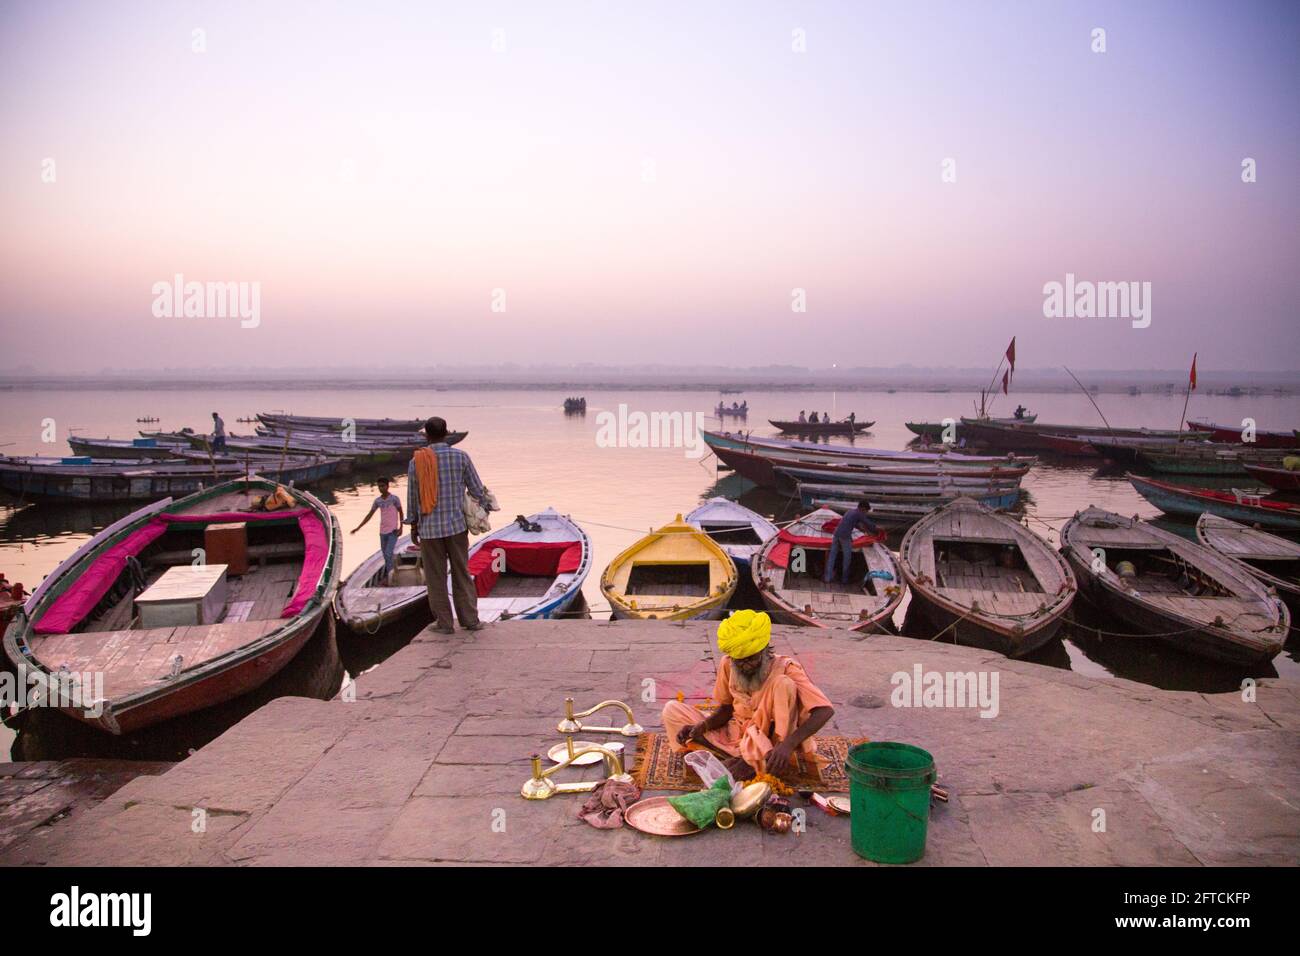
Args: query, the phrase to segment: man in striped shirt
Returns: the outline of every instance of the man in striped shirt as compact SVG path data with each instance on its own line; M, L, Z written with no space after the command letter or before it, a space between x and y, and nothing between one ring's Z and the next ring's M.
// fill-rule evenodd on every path
M454 634L452 607L454 602L456 618L466 630L477 631L486 626L478 618L475 584L468 570L468 534L464 511L465 490L486 506L487 493L468 454L446 444L447 428L444 418L431 417L424 426L429 445L417 451L408 468L408 494L407 519L412 527L412 542L420 547L429 603L437 633ZM447 589L448 565L451 571L451 601ZM422 497L421 472L426 486Z

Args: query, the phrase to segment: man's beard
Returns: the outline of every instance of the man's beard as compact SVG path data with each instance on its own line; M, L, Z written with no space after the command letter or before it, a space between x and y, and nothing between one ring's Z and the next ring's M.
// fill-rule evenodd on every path
M773 665L773 657L768 653L763 659L759 667L752 675L748 675L737 668L733 668L734 675L740 690L747 694L753 694L761 688L769 676Z

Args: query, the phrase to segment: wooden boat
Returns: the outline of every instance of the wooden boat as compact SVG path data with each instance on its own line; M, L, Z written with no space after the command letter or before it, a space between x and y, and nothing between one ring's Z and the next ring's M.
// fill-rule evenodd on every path
M290 433L276 436L270 435L249 436L229 435L226 444L228 456L240 457L246 454L267 456L276 454L317 455L346 459L358 468L402 465L409 461L419 443L393 444L364 439L349 441L319 433ZM169 433L186 440L192 449L207 451L210 444L209 436L191 432ZM466 431L448 434L447 444L455 444L467 436ZM167 435L158 435L161 440L166 441Z
M906 422L905 426L920 438L928 436L934 439L941 438L947 426L942 422ZM984 417L977 420L991 422L997 424L1015 424L1022 423L1031 424L1036 421L1038 415L1028 414L1019 418L1011 417ZM961 424L953 419L954 437L961 438Z
M403 435L422 432L427 419L360 418L292 415L280 413L257 413L257 420L266 426L285 429L319 431L341 433L349 423L356 434L374 433L390 434L395 433Z
M1205 476L1241 477L1248 476L1247 465L1252 464L1269 466L1281 464L1281 452L1257 451L1246 446L1228 446L1221 443L1187 443L1173 448L1142 447L1136 452L1139 463L1156 473Z
M427 619L431 617L422 562L418 548L412 547L410 535L399 537L395 546L393 571L390 579L385 579L383 551L376 551L355 568L339 587L333 599L333 614L355 634L370 635L395 622L417 615Z
M1145 450L1167 450L1177 447L1183 439L1159 439L1103 436L1085 436L1074 440L1084 441L1107 461L1134 466L1140 465L1140 453ZM1186 439L1190 443L1201 439ZM1065 436L1055 436L1054 440L1058 440Z
M327 508L311 495L255 477L226 482L180 500L167 499L147 506L104 529L48 575L7 630L2 643L11 662L28 679L49 690L61 669L75 678L103 674L102 697L96 694L95 680L85 684L84 697L60 708L69 716L113 734L127 733L229 700L259 687L293 658L325 618L338 580L339 529ZM247 570L232 574L227 564L192 567L194 547L208 546L205 531L212 524L245 523ZM288 504L274 511L261 510L264 498L283 493Z
M1000 424L973 418L961 418L962 436L969 440L982 442L992 447L1013 450L1055 450L1047 436L1062 436L1079 438L1189 439L1206 439L1210 433L1138 428L1112 428L1108 427L1042 423L1026 423Z
M1275 589L1293 614L1300 613L1300 544L1216 515L1205 513L1200 516L1196 524L1197 538L1202 544L1221 554L1242 564L1261 582Z
M163 440L153 437L144 437L133 439L89 438L78 436L69 436L68 442L74 456L102 459L160 460L175 459L180 451L190 446L183 442Z
M857 434L865 431L874 425L875 421L864 421L860 422L845 420L833 422L819 422L815 423L794 421L769 420L770 424L783 433L809 435L834 434Z
M1294 449L1300 446L1294 430L1279 431L1265 431L1255 430L1254 441L1247 444L1256 448L1273 449ZM1207 422L1189 420L1186 425L1190 430L1209 432L1211 440L1217 442L1243 444L1243 428L1234 426L1225 426Z
M747 479L768 488L783 488L787 480L775 471L775 466L814 463L906 464L934 466L943 462L949 469L958 470L968 467L978 469L1000 464L1009 467L1025 462L1022 458L991 456L966 456L954 452L932 453L859 449L844 451L842 445L833 454L824 450L829 446L821 446L821 452L811 443L780 440L758 440L750 438L740 438L702 430L701 435L719 460Z
M778 486L784 478L787 484L794 482L815 482L863 485L982 487L1000 486L1019 488L1025 469L1011 468L1004 472L995 469L961 469L953 470L938 468L919 474L904 474L836 463L799 463L775 461L772 467L778 477Z
M899 565L912 594L908 615L916 613L947 640L996 651L1013 658L1029 654L1055 637L1076 594L1078 585L1066 561L1046 542L1016 520L986 508L969 499L960 498L916 522L903 537L899 552Z
M712 449L734 449L802 461L813 460L831 460L858 461L869 464L945 463L952 467L978 467L994 465L1033 464L1037 459L1031 456L1001 455L976 455L946 448L936 451L878 449L776 437L762 437L745 434L701 430L701 434Z
M851 584L841 584L838 567L830 584L822 581L833 533L825 529L828 522L837 521L841 516L830 509L818 509L798 519L769 540L751 562L751 575L771 615L780 622L819 627L846 627L859 632L892 633L895 629L891 618L907 591L892 554L881 541L873 541L864 535L856 537L850 568Z
M479 618L484 621L549 618L562 615L579 596L590 567L591 545L586 532L569 518L550 508L526 520L541 527L540 531L524 530L516 521L475 541L469 552L469 567L477 585ZM357 568L340 587L334 599L334 612L347 627L358 634L373 634L386 625L414 615L430 618L423 564L408 535L397 542L392 578L385 580L382 551L376 551Z
M686 522L678 515L675 520L642 538L613 559L602 574L601 588L616 618L664 620L718 619L724 615L726 606L739 583L736 566L728 553L708 535Z
M741 571L748 571L752 557L767 540L778 533L776 525L761 515L725 497L713 497L686 515L685 521L707 534L725 550Z
M1300 470L1295 471L1280 467L1251 464L1246 464L1245 469L1249 476L1270 487L1280 491L1289 492L1295 492L1300 491Z
M747 405L733 408L720 404L714 408L714 415L720 419L728 416L740 419L747 419L748 409Z
M890 501L872 503L871 515L874 522L882 528L906 528L947 503L939 498L922 502ZM802 505L812 510L827 509L839 514L843 514L857 505L857 501L810 496L801 498Z
M873 486L857 486L837 484L801 483L797 487L797 493L803 507L810 508L823 506L827 502L835 501L853 504L865 499L870 501L873 507L886 504L926 504L932 507L940 506L959 498L969 498L990 509L1003 510L1014 508L1020 501L1020 491L1016 488L993 490L960 487L932 488Z
M1077 577L1081 592L1113 617L1119 631L1140 631L1188 653L1236 665L1251 665L1271 660L1281 649L1291 621L1286 606L1238 563L1200 544L1146 522L1091 507L1071 518L1061 530L1062 550Z
M1162 511L1168 514L1198 518L1203 513L1207 512L1231 519L1274 529L1300 531L1300 503L1273 499L1236 489L1228 491L1189 487L1130 474L1126 476L1137 492Z
M153 501L169 497L182 497L212 485L252 473L285 484L301 486L330 477L338 468L339 458L288 458L251 464L227 462L208 464L183 459L133 462L121 459L10 457L0 455L0 488L18 497L49 502L103 503L110 502Z

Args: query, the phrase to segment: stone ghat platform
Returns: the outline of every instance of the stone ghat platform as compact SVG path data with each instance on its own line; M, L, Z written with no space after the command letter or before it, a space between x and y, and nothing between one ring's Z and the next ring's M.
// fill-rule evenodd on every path
M850 848L849 820L809 807L805 833L769 834L750 823L678 839L593 829L576 818L580 794L527 802L518 795L532 755L561 740L555 729L568 695L583 709L609 697L628 701L646 729L659 727L660 703L643 703L643 694L700 700L712 690L716 654L711 623L545 621L499 624L475 636L422 634L333 702L284 697L269 704L160 776L138 776L95 806L58 824L26 832L0 849L2 864L139 865L377 864L862 865ZM1098 680L973 649L902 638L776 627L775 650L796 656L837 707L827 733L911 742L930 751L952 800L933 810L924 865L1295 865L1300 859L1300 687L1280 680L1261 680L1254 702L1241 696L1161 691L1122 680ZM926 672L997 672L999 697L997 717L981 718L979 708L893 706L891 676L919 665ZM560 781L600 773L600 766L557 774ZM592 721L621 724L618 713L607 710ZM1105 832L1094 828L1104 810Z

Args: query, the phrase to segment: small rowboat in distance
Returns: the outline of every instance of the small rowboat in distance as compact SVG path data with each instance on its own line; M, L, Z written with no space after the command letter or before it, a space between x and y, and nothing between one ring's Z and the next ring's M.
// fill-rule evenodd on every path
M1250 476L1263 484L1280 491L1287 492L1300 492L1300 471L1289 470L1284 467L1276 467L1252 464L1245 464L1245 470Z
M708 535L686 522L678 515L674 521L645 536L614 558L606 568L601 579L601 591L609 601L615 618L666 620L719 619L739 584L736 566L729 554Z
M767 540L777 534L779 529L767 518L725 497L714 497L690 512L685 519L690 524L707 534L729 554L739 569L747 571L753 556Z
M1258 579L1266 585L1275 588L1293 614L1300 612L1300 544L1206 512L1198 519L1196 528L1198 540L1204 545L1225 556L1240 562Z
M1130 474L1126 476L1136 491L1164 513L1196 519L1205 512L1263 527L1281 530L1300 531L1300 503L1275 499L1239 490L1225 491L1179 485Z
M770 424L783 433L790 434L812 435L833 434L855 434L864 432L874 425L875 421L864 421L860 422L845 420L833 422L820 422L816 423L793 421L769 420Z
M933 629L927 636L942 632L958 643L993 650L1013 658L1029 654L1055 637L1077 592L1077 582L1067 563L1042 539L1015 520L985 508L968 499L959 499L916 522L903 537L899 553L900 568L913 594L908 616L915 614Z
M48 687L66 681L57 674L102 676L102 699L88 683L60 709L73 718L114 734L123 734L230 700L259 687L293 659L323 619L333 628L328 611L337 583L340 530L327 508L313 496L255 477L223 483L180 500L165 499L139 510L104 529L48 575L4 635L3 648L16 669ZM210 525L223 525L220 539L235 561L192 566L195 547L213 552ZM265 511L267 498L278 498L283 506Z
M798 519L770 540L752 560L751 573L766 606L777 621L816 627L844 626L860 632L893 633L892 617L907 591L892 553L883 543L861 535L854 539L854 551L850 566L850 584L841 583L841 567L837 567L830 583L822 581L833 532L826 530L827 522L837 521L841 516L830 509L818 509Z
M1240 564L1200 544L1146 522L1091 507L1071 518L1061 530L1062 550L1077 577L1081 592L1113 617L1123 631L1138 630L1185 652L1234 665L1255 665L1272 659L1281 649L1291 623L1287 606Z

